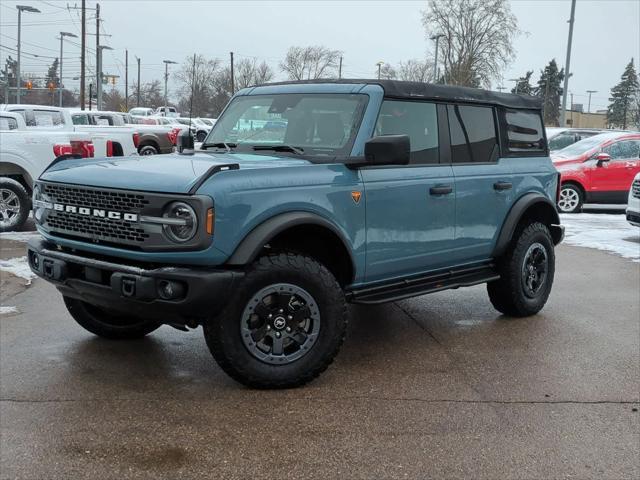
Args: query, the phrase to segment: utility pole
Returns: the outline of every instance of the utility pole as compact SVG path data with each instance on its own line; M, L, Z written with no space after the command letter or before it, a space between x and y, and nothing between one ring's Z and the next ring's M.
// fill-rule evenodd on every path
M576 0L572 0L570 17L569 24L569 29L566 59L564 74L564 78L563 93L561 115L560 122L561 126L565 126L566 110L566 104L568 89L568 84L570 73L570 62L572 42L573 30L574 23L575 17L575 12Z
M167 107L168 99L167 101L168 93L168 77L169 79L168 66L170 64L176 64L177 62L170 60L162 60L165 64L165 78L164 99L164 116L167 116Z
M96 2L96 106L96 110L101 110L102 106L102 73L100 37L100 5ZM91 103L91 98L89 100Z
M137 64L137 102L136 106L140 108L140 77L141 63L140 65L141 60L140 58L136 56Z
M344 57L340 56L339 63L339 67L338 78L341 79L342 77L342 68L343 58Z
M81 63L80 86L80 104L81 110L85 110L85 60L86 38L86 8L85 1L87 0L82 0L81 11Z
M587 113L590 113L591 97L593 93L597 93L597 91L591 90L587 90L588 96L588 106Z
M128 113L128 50L125 50L125 109Z
M17 54L17 88L16 103L20 104L21 88L21 16L22 12L40 13L40 10L31 6L17 5L18 15Z
M231 83L231 95L233 96L235 92L234 73L234 53L230 51L230 63Z
M381 78L381 66L385 63L382 61L378 61L380 62L377 62L378 71L377 76L379 81Z
M437 34L429 38L432 40L435 40L435 56L434 60L433 77L433 83L437 83L438 79L437 78L438 54L439 48L439 40L440 38L446 36L443 34Z
M65 36L68 37L77 38L77 35L67 32L60 32L60 50L59 69L60 73L59 92L59 106L62 107L63 105L63 40Z
M91 82L89 85L89 100L90 98L89 105L89 111L91 111L92 110L91 99L93 95L93 85Z

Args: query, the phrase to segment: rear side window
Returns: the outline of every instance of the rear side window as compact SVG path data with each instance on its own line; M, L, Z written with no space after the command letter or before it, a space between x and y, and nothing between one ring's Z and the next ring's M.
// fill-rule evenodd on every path
M507 145L508 151L513 153L524 152L545 152L545 145L542 119L539 112L531 111L505 110L504 115L507 133Z
M439 162L439 151L437 117L436 105L431 103L406 101L384 100L375 129L375 135L382 135L405 134L409 136L411 149L410 158L410 164L435 164Z
M497 139L493 109L489 107L461 105L447 105L450 131L452 163L481 163L496 162L498 157Z
M28 126L45 127L58 127L64 125L64 121L62 113L58 111L40 110L33 110L33 119L28 120Z
M18 128L18 124L16 119L11 117L6 117L2 116L4 117L0 117L0 130L6 131L9 130L17 130Z
M548 145L549 143L549 149L552 151L560 150L576 142L575 135L570 133L564 133L556 136L549 140Z
M89 123L88 118L86 115L82 114L73 114L72 117L72 121L74 125L88 125Z

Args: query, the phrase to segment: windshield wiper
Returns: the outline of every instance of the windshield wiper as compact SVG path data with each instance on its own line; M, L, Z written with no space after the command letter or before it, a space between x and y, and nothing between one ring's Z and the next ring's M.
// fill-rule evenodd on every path
M229 153L232 149L237 147L236 143L219 142L215 142L213 143L206 143L202 144L201 148L206 150L208 147L221 148L225 148Z
M280 151L287 152L291 152L300 155L304 153L304 149L300 147L290 146L292 145L281 144L283 145L254 145L252 149L256 151L265 150Z

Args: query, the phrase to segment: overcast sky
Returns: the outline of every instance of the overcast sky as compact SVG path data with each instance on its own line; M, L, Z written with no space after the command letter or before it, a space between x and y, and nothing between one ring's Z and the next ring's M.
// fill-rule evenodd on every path
M103 32L113 36L103 38L103 43L114 48L113 52L105 52L104 71L124 78L125 49L129 50L129 84L135 80L135 55L141 58L142 82L161 78L164 70L162 59L181 61L195 52L228 61L229 51L235 51L236 58L255 57L266 60L283 79L277 65L289 46L321 44L344 52L344 77L373 77L379 60L395 64L403 60L423 57L432 48L421 23L421 11L426 8L427 1L304 1L252 2L155 0L145 1L105 0L100 2ZM631 57L640 58L640 0L578 0L572 53L570 91L574 93L574 103L587 103L586 90L597 90L592 99L592 110L606 108L610 89L616 83ZM16 47L17 29L16 3L37 7L42 13L24 13L23 18L23 73L43 76L47 66L59 53L58 31L80 33L80 11L65 8L79 1L0 0L0 62L4 65L5 58ZM518 19L520 28L526 32L515 40L516 58L503 74L504 86L513 87L509 79L522 75L527 70L534 70L534 83L545 64L553 57L564 66L570 10L570 0L512 0L512 9ZM78 82L72 80L80 71L78 39L70 39L78 44L65 42L63 75L68 86L77 86ZM95 35L88 35L89 65L94 73L95 57ZM87 13L88 33L95 33L94 10ZM88 0L86 6L94 8L96 2Z

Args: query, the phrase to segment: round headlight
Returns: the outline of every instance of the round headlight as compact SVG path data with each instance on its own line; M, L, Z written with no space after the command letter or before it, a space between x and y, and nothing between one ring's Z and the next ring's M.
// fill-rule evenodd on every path
M198 224L197 217L192 207L186 203L182 202L173 202L166 207L162 217L166 219L164 227L164 232L167 237L174 242L183 243L192 239L196 235Z

